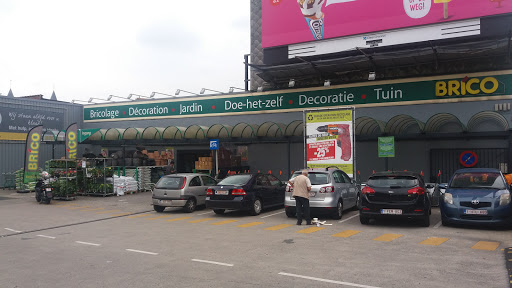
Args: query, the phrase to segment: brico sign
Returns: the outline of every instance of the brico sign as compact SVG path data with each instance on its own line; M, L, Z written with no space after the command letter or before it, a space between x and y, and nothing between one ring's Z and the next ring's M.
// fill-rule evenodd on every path
M437 97L452 96L478 95L488 95L493 94L498 91L499 87L504 85L497 80L496 78L492 77L486 77L482 79L478 78L470 78L466 77L461 80L457 80L441 81L436 82L436 89L435 94Z
M66 159L76 159L78 142L77 135L77 124L75 123L69 126L66 131Z
M31 129L27 135L25 154L24 183L28 183L36 180L38 173L39 153L43 127L42 125L35 127Z

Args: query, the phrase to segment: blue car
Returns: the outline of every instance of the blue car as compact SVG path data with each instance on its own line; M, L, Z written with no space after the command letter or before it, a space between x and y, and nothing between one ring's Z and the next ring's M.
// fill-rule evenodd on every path
M480 224L500 226L512 226L511 186L507 185L504 177L500 170L484 168L469 168L457 170L450 180L440 203L440 207L443 225L456 224Z

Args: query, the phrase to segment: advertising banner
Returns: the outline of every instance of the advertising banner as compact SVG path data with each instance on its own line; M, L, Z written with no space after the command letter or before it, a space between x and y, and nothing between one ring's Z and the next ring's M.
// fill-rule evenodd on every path
M97 128L94 128L92 129L80 129L78 133L79 144L80 143L84 141L90 137L98 131L101 129Z
M413 0L391 1L357 0L299 0L295 1L275 0L262 0L262 44L263 48L299 43L386 30L454 21L508 13L512 13L512 2L495 0Z
M387 157L391 158L396 156L395 155L394 136L389 136L391 137L378 137L378 157L380 158Z
M310 110L304 111L305 135L306 163L306 167L311 168L321 168L336 167L342 170L352 178L354 175L354 126L355 116L353 107L348 108L315 110Z
M22 141L26 139L26 135L30 129L36 126L43 125L44 127L44 131L50 130L55 132L62 131L64 124L64 113L51 112L29 109L0 107L0 140L20 140Z
M77 128L77 124L73 123L67 128L65 136L65 150L66 148L65 154L65 158L68 159L76 159L78 146Z
M35 182L39 174L38 169L39 158L40 144L41 140L43 131L43 126L41 125L33 128L28 132L26 140L25 156L24 175L24 183Z
M187 97L186 99L146 101L92 105L84 106L84 122L134 120L145 119L174 118L225 115L240 115L266 113L277 113L293 111L302 111L306 109L361 105L372 106L394 106L399 102L416 102L414 104L468 101L472 98L481 100L504 99L509 99L512 94L512 70L505 71L430 77L426 78L371 82L335 86L328 88L318 88L286 90L236 95L222 95L214 97Z

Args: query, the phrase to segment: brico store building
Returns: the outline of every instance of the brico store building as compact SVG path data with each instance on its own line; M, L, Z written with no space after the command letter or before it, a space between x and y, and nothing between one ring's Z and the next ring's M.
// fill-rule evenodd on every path
M469 8L456 1L443 5L428 1L416 10L400 1L394 4L382 1L369 7L367 1L327 1L330 5L318 6L316 1L271 1L252 0L251 5L251 21L250 92L174 98L84 106L84 128L96 132L84 142L98 148L118 149L143 143L147 150L170 147L174 150L178 172L191 171L198 157L210 155L208 139L220 139L219 168L271 172L285 180L292 171L304 167L303 110L355 106L355 163L358 177L363 181L376 170L393 169L423 172L427 181L447 181L455 170L464 167L495 167L509 173L512 168L511 137L512 68L511 61L512 2L479 1ZM395 136L395 158L378 158L378 137Z

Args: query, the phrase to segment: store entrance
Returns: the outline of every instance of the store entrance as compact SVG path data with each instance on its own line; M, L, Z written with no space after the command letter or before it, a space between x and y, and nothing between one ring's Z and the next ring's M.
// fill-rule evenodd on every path
M211 150L184 150L182 151L178 150L176 160L177 158L176 168L178 173L192 173L196 167L196 161L199 161L199 157L211 157Z

